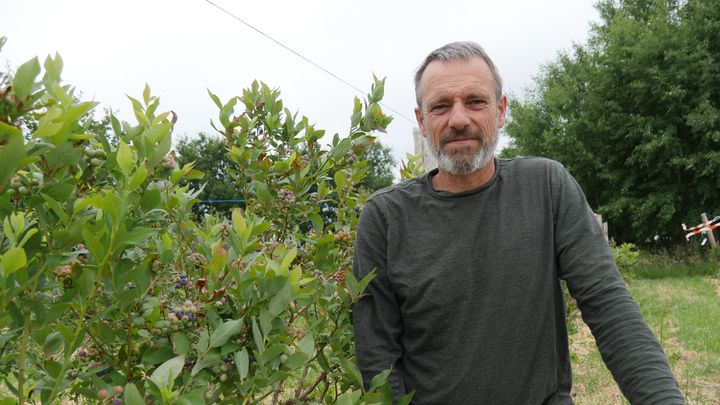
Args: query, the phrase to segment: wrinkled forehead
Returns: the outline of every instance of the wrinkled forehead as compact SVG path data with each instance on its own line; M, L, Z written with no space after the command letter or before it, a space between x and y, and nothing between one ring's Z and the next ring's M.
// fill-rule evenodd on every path
M437 60L429 63L421 79L419 89L421 99L424 100L428 97L432 97L437 96L437 93L444 93L450 91L458 91L480 93L494 94L496 84L491 71L486 62L480 58L474 58L467 60L457 60L447 61Z

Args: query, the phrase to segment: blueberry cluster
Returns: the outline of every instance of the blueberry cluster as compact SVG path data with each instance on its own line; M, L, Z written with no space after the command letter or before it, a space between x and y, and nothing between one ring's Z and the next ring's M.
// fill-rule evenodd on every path
M280 198L282 202L288 205L290 204L294 204L296 202L296 198L295 194L291 191L287 189L283 188L282 187L279 191Z
M168 315L168 319L172 322L180 321L185 322L194 321L196 318L197 307L190 301L186 300L182 307L176 305Z
M180 274L177 276L177 280L175 285L177 289L183 288L188 284L188 280L186 275L184 274Z

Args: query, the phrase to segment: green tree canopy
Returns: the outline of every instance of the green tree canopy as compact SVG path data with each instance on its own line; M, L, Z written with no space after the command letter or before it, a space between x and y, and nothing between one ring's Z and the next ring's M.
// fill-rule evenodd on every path
M720 204L720 10L716 0L604 0L596 4L602 21L594 26L588 44L575 46L571 53L562 54L543 69L526 100L511 100L511 120L506 129L512 141L503 155L532 155L552 158L564 163L581 185L594 209L609 218L612 235L618 240L645 244L657 237L664 242L678 241L682 236L681 222L698 223L700 213L716 214Z
M376 141L361 154L361 159L366 160L368 169L361 184L367 189L371 191L375 191L393 184L394 178L393 174L396 162L392 155L392 150L388 147L377 141Z
M243 200L241 188L236 182L236 174L234 170L235 165L229 157L227 152L225 139L201 133L195 138L181 138L176 145L178 165L181 167L191 162L195 162L194 167L206 174L202 179L188 181L193 189L203 188L198 197L201 201L193 207L194 212L200 215L207 212L216 212L228 215L233 207L244 206L244 203L231 203L225 201L236 200Z

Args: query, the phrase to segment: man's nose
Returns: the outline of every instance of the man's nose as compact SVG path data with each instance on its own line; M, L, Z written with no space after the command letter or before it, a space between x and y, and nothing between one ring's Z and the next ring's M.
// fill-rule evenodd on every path
M455 102L452 107L448 123L449 127L457 131L462 131L466 129L470 124L470 119L467 113L465 106L462 102Z

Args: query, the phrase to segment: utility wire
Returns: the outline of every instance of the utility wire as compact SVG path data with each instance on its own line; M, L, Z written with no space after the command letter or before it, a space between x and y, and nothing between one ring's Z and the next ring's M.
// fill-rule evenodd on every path
M365 92L342 78L333 73L294 50L247 22L210 0L206 0L206 2L212 5L221 11L255 31L290 52L344 84L363 95L365 95ZM380 102L379 104L403 118L412 124L416 124L416 122L383 102Z

